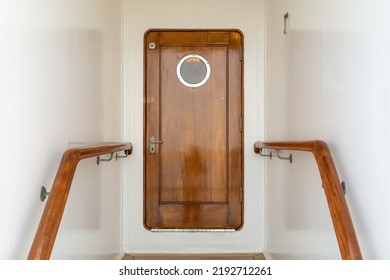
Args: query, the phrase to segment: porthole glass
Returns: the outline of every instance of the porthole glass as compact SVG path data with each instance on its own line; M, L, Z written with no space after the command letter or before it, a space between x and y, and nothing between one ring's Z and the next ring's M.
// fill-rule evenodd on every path
M182 58L179 62L177 66L177 74L178 78L185 86L193 88L202 86L206 83L210 76L210 67L208 61L203 57L199 55L195 54L191 54Z

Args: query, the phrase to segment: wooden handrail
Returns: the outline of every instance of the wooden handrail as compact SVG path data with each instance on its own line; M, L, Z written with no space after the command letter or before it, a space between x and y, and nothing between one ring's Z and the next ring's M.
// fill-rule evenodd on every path
M339 178L335 166L333 159L327 144L323 141L315 140L317 141L291 142L256 142L254 146L255 153L260 153L262 149L289 150L293 150L311 152L314 156L318 166L331 216L342 259L348 259L359 260L363 258L359 246L358 241L346 201L344 196Z
M79 161L85 159L101 155L123 151L128 155L132 153L132 143L98 143L92 144L84 143L68 149L64 152L57 174L50 192L50 194L43 213L31 248L28 257L29 260L45 260L49 259L53 248L62 217L76 168Z

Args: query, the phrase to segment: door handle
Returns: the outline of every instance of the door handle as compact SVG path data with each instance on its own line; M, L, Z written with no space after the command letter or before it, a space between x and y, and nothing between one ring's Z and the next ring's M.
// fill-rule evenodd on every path
M150 136L149 150L150 154L155 154L156 150L156 146L154 145L159 144L163 144L163 141L157 140L156 140L155 136L151 135L153 136Z

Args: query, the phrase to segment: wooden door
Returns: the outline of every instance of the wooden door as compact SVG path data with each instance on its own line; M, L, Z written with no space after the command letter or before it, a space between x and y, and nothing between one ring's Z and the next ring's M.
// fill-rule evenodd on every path
M242 34L236 31L170 31L152 30L145 34L145 86L144 149L144 224L147 229L239 229L243 222L243 174L242 95Z

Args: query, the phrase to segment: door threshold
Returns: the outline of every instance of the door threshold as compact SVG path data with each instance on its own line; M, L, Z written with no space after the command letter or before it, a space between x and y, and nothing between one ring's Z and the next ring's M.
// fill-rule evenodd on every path
M151 229L152 232L234 232L237 230L233 229Z
M202 254L174 254L168 253L164 254L158 253L157 254L149 253L142 254L138 253L139 254L125 254L122 260L266 260L264 254L260 253L236 253Z

